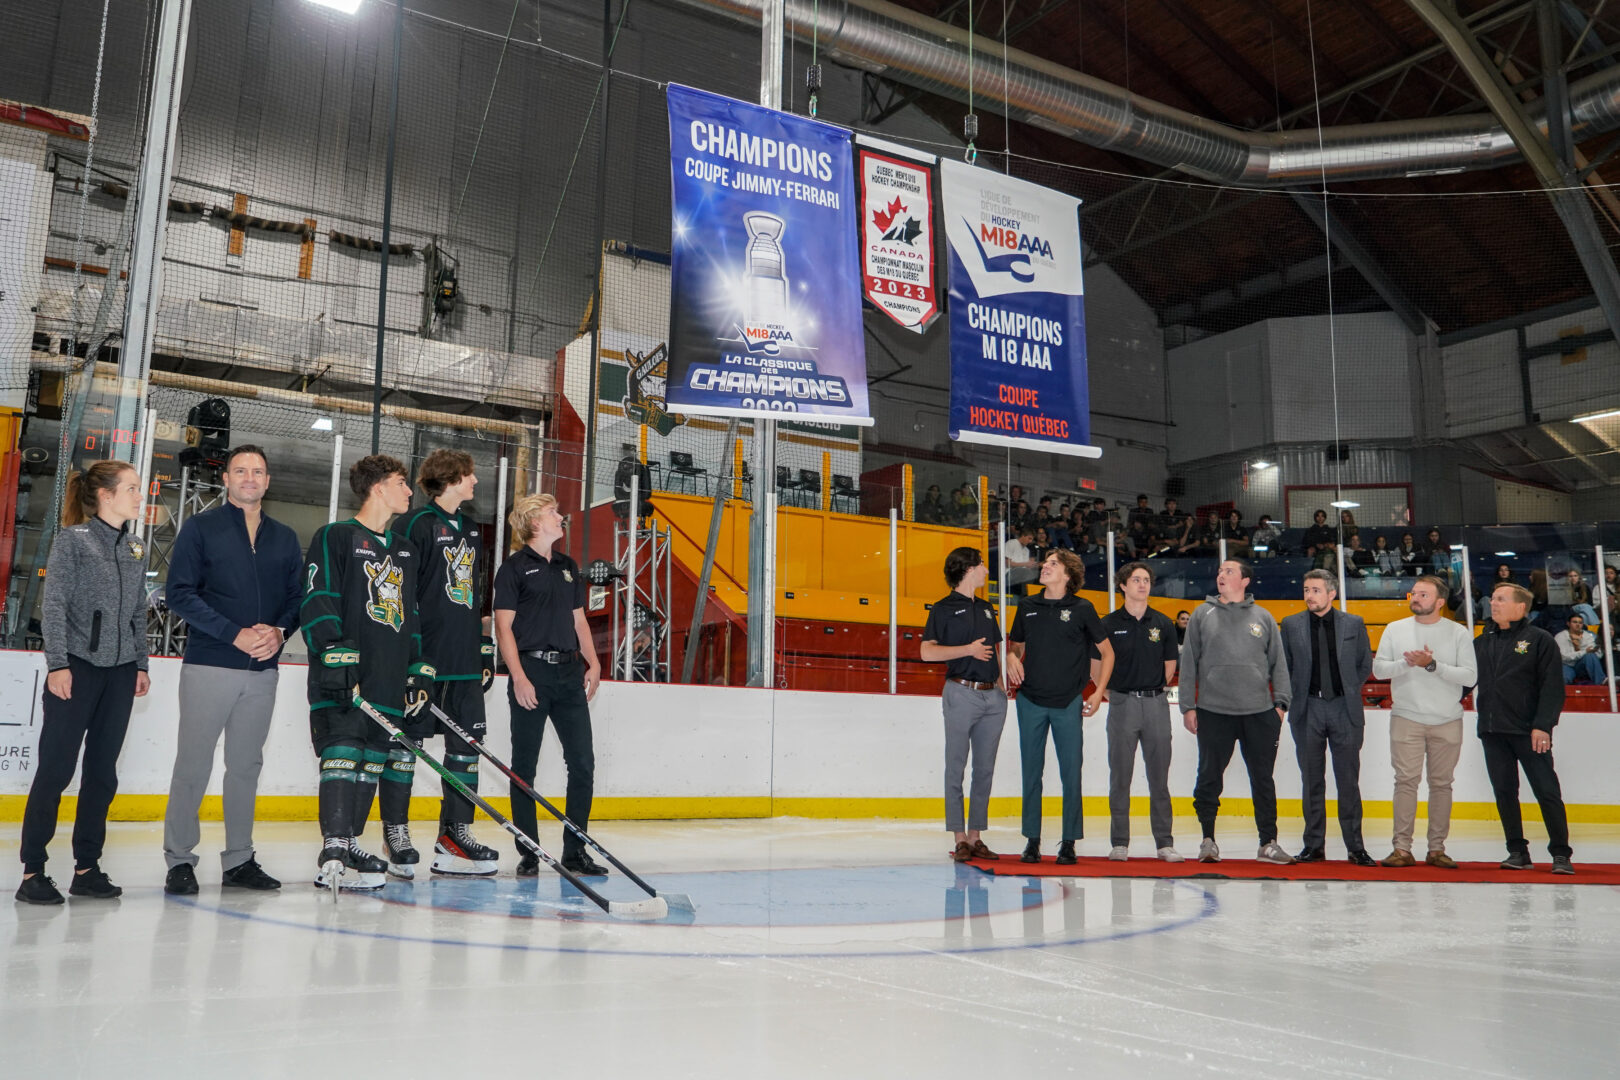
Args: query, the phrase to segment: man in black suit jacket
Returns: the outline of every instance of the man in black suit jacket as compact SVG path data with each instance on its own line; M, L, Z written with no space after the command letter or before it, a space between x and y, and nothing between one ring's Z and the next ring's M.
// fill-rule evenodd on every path
M1325 859L1326 808L1325 756L1331 747L1341 832L1352 863L1368 867L1376 864L1363 845L1359 768L1365 721L1361 690L1372 669L1372 655L1366 627L1361 617L1334 609L1338 584L1333 574L1323 570L1307 571L1302 586L1307 609L1283 619L1280 629L1292 685L1292 702L1288 716L1301 772L1305 824L1303 848L1296 861L1320 861Z

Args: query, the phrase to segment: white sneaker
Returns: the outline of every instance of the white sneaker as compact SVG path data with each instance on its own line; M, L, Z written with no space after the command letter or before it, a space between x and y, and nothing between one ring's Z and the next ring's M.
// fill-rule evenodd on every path
M1108 855L1108 859L1112 861L1127 861L1128 857L1128 846L1119 845L1112 847Z
M1168 863L1178 863L1184 861L1184 857L1172 846L1167 846L1157 849L1157 858Z
M1259 847L1256 860L1279 865L1286 865L1293 864L1296 860L1290 855L1277 843L1274 841Z
M1221 854L1214 838L1205 837L1202 841L1199 848L1198 857L1198 862L1212 863L1221 861Z

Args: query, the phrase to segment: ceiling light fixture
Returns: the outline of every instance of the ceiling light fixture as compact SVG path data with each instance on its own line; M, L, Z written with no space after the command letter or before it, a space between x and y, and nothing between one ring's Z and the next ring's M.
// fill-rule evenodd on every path
M324 431L332 431L334 426L331 418L322 417L315 420L311 426L311 430Z
M1492 553L1498 557L1516 557L1516 552L1512 551L1499 551Z
M326 7L347 15L354 15L360 6L362 0L308 0L318 6Z
M1265 469L1273 467L1273 463L1258 460L1250 463L1252 468L1259 469Z
M1573 422L1578 423L1586 423L1600 420L1620 417L1620 408L1615 408L1573 417Z
M1347 500L1337 500L1330 503L1331 507L1342 509L1350 509L1359 508L1361 504L1358 502Z

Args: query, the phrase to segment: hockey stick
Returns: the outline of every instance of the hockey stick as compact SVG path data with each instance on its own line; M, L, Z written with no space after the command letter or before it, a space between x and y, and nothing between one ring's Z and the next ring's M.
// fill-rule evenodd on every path
M656 920L668 916L668 905L664 899L656 896L641 901L610 901L565 868L538 844L469 788L440 762L425 752L419 744L404 734L394 722L356 692L352 702L382 727L391 737L429 765L442 779L480 809L530 851L605 912L616 917L641 920Z
M695 911L695 905L688 894L669 893L661 894L616 858L585 831L574 823L496 756L480 741L466 730L435 704L430 702L428 707L440 722L450 731L474 749L506 776L517 789L532 799L559 820L571 832L601 855L650 896L663 898L671 908L682 911Z

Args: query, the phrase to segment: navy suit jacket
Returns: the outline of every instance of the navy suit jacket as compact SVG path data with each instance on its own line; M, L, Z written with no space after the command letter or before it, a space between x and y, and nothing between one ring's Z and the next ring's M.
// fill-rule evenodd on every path
M1373 658L1368 634L1362 617L1341 611L1335 607L1332 614L1333 628L1337 636L1336 650L1347 710L1354 723L1364 723L1364 707L1361 689L1372 671ZM1280 629L1293 692L1288 718L1291 724L1303 723L1313 665L1312 654L1310 612L1301 611L1282 619Z

